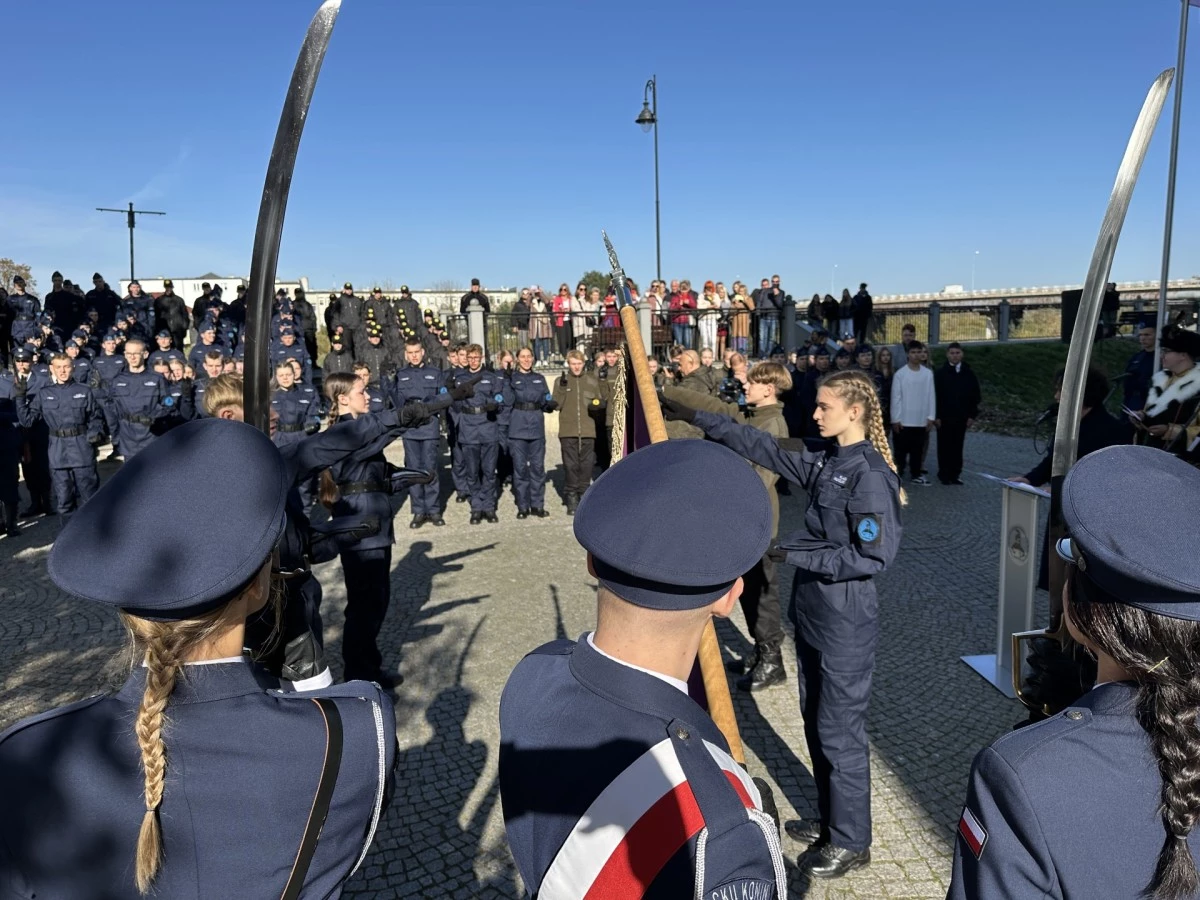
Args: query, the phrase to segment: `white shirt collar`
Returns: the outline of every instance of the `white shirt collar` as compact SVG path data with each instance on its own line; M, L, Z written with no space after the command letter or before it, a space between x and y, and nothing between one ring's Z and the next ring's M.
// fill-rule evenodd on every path
M593 633L587 633L587 643L600 654L606 658L618 664L652 676L675 688L683 693L688 695L688 687L686 682L668 675L638 666L619 659L607 653L597 646L593 639Z
M243 661L245 655L207 660L189 661L183 663L184 666L199 666L236 663ZM141 666L146 667L146 663L144 660Z

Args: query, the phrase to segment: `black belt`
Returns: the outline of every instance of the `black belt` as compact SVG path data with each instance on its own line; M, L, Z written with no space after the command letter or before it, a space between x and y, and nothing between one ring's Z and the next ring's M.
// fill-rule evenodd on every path
M544 408L541 402L515 402L512 406L513 410L528 411L540 411Z
M286 425L282 424L278 424L276 427L277 431L287 433L292 433L304 431L306 427L304 424L290 424Z
M488 412L487 408L483 406L477 407L463 407L462 412L466 414L472 414L476 415L485 414Z
M15 317L15 321L36 321L36 317L31 315L19 315Z
M380 481L360 481L358 482L338 483L337 487L343 497L348 496L369 493L390 493L390 485Z
M55 437L62 438L69 438L79 436L86 433L86 428L82 427L75 427L73 428L58 430L53 430L49 433Z
M147 426L152 426L154 423L154 418L146 416L122 413L119 418L126 421Z

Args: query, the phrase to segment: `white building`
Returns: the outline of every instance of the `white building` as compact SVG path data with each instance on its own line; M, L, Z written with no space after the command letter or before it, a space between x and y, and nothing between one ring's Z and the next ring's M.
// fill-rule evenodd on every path
M158 295L164 292L163 282L169 278L173 281L173 291L189 305L203 294L202 284L208 282L212 287L220 286L225 302L229 302L236 297L236 290L239 285L248 285L248 277L236 276L222 276L211 272L197 277L184 277L166 276L138 279L144 293ZM291 296L297 287L302 287L307 294L309 287L307 277L303 276L298 280L275 280L276 289L285 288ZM128 295L130 280L121 278L119 290L122 296Z

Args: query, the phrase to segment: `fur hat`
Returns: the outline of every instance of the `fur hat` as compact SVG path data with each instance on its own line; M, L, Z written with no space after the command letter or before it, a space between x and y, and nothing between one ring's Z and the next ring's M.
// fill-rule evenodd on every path
M1187 330L1176 325L1168 325L1163 328L1161 335L1160 342L1162 349L1185 353L1193 359L1200 361L1200 334Z

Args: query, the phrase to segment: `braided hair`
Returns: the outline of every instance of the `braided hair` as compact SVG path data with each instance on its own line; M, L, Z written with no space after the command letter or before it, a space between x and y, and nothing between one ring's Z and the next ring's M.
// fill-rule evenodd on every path
M328 418L330 426L337 420L339 413L338 397L350 394L359 376L350 373L338 372L326 376L324 383L324 392L329 404ZM319 481L318 501L329 510L340 498L340 492L330 470L326 468L321 473Z
M818 382L818 388L824 387L832 390L845 405L861 405L864 410L864 429L867 438L891 470L896 474L896 468L891 451L883 419L881 402L874 382L863 370L845 369L828 374ZM907 505L907 495L902 486L899 490L899 499L902 506Z
M1071 567L1068 600L1069 616L1076 629L1128 671L1138 683L1137 719L1149 737L1162 780L1162 817L1165 835L1152 880L1146 889L1146 895L1157 900L1193 897L1200 888L1200 876L1187 839L1200 820L1200 735L1197 731L1197 714L1200 709L1200 623L1155 614L1123 603L1103 590L1075 567Z
M144 771L144 792L145 810L137 842L135 878L139 894L149 894L162 862L162 836L158 810L163 798L167 757L163 735L166 708L185 659L191 651L211 639L226 625L226 606L197 618L181 621L153 621L121 613L121 618L130 635L135 660L139 654L144 657L146 668L145 688L134 726Z

